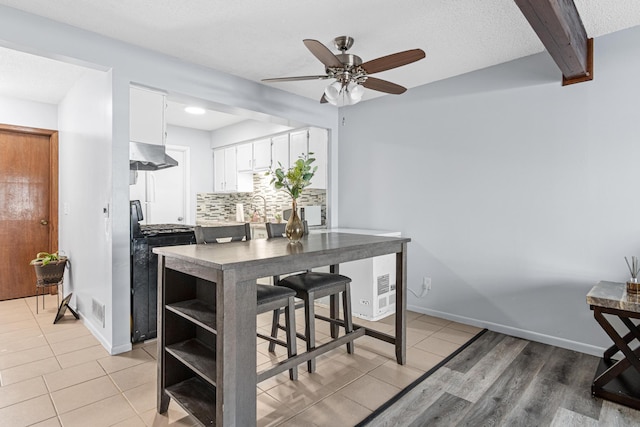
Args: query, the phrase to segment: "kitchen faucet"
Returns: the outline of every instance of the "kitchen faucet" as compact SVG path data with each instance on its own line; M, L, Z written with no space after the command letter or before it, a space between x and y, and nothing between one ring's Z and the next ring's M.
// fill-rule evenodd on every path
M251 203L252 209L254 209L255 211L254 204L254 199L259 198L261 198L263 201L263 222L267 222L267 206L266 199L264 196L257 194L251 198Z

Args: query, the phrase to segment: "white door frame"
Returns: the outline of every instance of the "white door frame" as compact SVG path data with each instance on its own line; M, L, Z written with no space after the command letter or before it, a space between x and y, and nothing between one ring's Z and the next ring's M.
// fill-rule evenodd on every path
M181 165L183 169L184 179L184 215L185 215L183 223L190 224L191 216L191 194L190 189L191 185L190 160L190 147L186 146L166 144L166 150L181 152L184 160Z

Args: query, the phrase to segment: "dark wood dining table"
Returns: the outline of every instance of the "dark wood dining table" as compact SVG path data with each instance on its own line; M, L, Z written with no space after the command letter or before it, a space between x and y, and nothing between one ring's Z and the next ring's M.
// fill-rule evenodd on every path
M158 412L166 413L171 397L204 425L232 426L247 426L256 424L256 384L259 376L256 370L256 279L329 266L338 273L340 263L396 253L396 297L395 334L391 335L357 325L354 331L299 355L275 365L266 375L287 371L292 364L299 364L363 335L367 335L394 344L397 363L406 364L406 275L408 238L327 232L307 235L297 244L290 244L284 239L259 239L215 245L192 245L154 248L158 256ZM337 308L332 306L330 313L337 313ZM209 339L210 345L201 345Z

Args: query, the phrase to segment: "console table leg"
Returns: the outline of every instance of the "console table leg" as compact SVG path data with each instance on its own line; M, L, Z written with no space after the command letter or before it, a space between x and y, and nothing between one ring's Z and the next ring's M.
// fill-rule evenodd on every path
M640 372L640 359L637 354L631 349L625 341L605 318L601 310L596 307L594 311L594 316L600 325L614 342L616 347L623 353L628 361ZM622 320L624 321L622 317L618 316Z
M623 339L604 316L602 310L595 306L594 311L594 316L596 320L607 334L614 342L614 346L606 350L604 354L604 360L611 361L610 357L619 350L624 354L625 358L617 362L599 376L594 379L593 386L596 390L602 388L613 379L617 377L628 368L632 365L640 373L640 349L632 351L628 345L634 338L629 339L629 333ZM633 337L638 331L634 324L630 333ZM628 319L618 316L623 323L631 323Z
M640 319L640 304L627 296L624 283L601 281L591 289L587 296L587 302L594 313L595 320L613 342L612 346L606 349L597 367L591 387L592 396L615 402L636 409L640 409L640 348L632 350L630 344L637 340L640 341L640 328L634 324L632 319ZM614 328L609 318L604 315L616 316L627 328L628 332L620 332ZM619 360L612 358L620 351L623 357Z

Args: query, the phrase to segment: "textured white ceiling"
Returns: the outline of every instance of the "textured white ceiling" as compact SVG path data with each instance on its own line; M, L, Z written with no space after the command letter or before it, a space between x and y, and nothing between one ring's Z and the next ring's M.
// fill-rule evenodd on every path
M78 79L86 70L84 68L13 50L0 47L0 95L4 96L54 104L58 104Z
M0 4L6 5L150 49L256 81L269 77L322 74L324 70L319 61L304 47L302 40L308 38L317 39L333 49L332 40L335 36L348 35L356 39L350 52L359 55L364 61L399 51L416 48L426 50L426 58L413 64L375 75L410 88L529 55L543 50L543 46L515 4L513 0L407 0L399 2L384 0L327 0L320 2L308 0L235 1L205 0L178 1L174 0L0 0ZM590 38L640 24L640 0L574 0ZM283 90L319 100L326 82L320 81L270 83ZM367 91L365 99L381 95L373 91ZM33 69L33 63L27 63L27 67Z
M188 113L184 111L185 107L192 105L196 106L198 105L169 100L167 103L166 120L168 124L189 128L210 131L232 125L247 120L245 117L238 115L209 110L205 110L205 114L201 115L196 115Z

